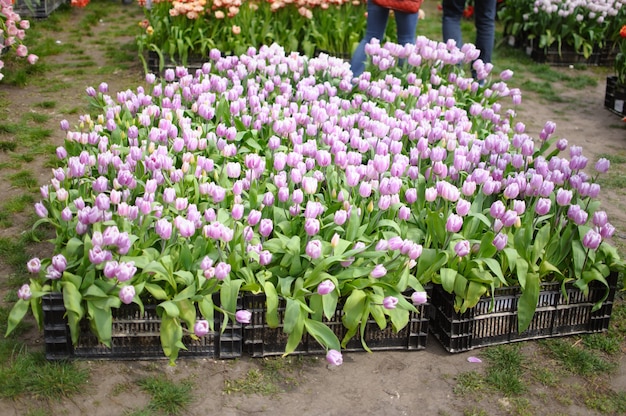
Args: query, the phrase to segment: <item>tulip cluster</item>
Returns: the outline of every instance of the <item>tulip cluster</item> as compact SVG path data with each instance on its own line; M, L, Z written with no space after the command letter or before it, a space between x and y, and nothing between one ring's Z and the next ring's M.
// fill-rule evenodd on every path
M57 229L53 259L32 260L31 300L52 289L72 298L71 322L79 322L87 310L155 299L172 325L162 326L171 360L176 360L182 328L201 337L216 309L241 325L250 321L250 312L235 309L240 292L264 293L267 299L267 322L278 322L278 297L286 300L284 331L290 335L285 352L292 352L306 331L328 349L330 363L341 364L340 349L372 317L381 328L401 329L427 298L424 285L433 282L456 294L456 307L465 311L491 289L524 281L527 289L539 284L540 279L575 280L582 291L591 280L603 281L610 269L621 264L614 249L604 241L615 231L597 202L599 187L586 169L588 162L579 148L555 139L555 124L548 122L538 138L531 138L514 118L521 94L505 85L511 71L494 77L490 65L474 64L486 86L466 77L459 64L473 62L477 49L432 41L420 36L415 45L369 44L372 65L355 80L346 62L324 55L309 59L274 45L227 58L215 49L201 69L192 74L184 67L166 71L162 80L147 74L146 86L109 95L105 84L86 92L103 111L98 117L82 116L74 130L62 121L67 141L57 151L61 164L36 206L37 215ZM322 321L333 316L340 307L347 332L341 341ZM25 288L12 314L14 323L28 306ZM96 329L106 323L105 312L93 315ZM598 175L609 168L604 158L595 164ZM220 292L221 305L214 304L213 294ZM206 319L196 320L196 307Z
M35 64L39 60L37 56L28 52L28 48L23 42L25 38L26 32L30 27L30 22L21 18L19 14L14 11L12 0L0 0L0 53L2 53L7 49L15 50L16 57L25 58L29 64ZM4 76L1 72L4 66L4 61L0 58L0 81Z

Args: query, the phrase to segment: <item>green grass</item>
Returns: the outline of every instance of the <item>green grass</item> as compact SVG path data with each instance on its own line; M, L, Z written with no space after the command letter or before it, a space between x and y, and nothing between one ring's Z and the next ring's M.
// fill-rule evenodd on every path
M55 108L57 104L56 101L49 100L45 100L34 105L37 107L45 109L51 109Z
M457 384L455 385L453 390L455 394L464 395L470 395L475 396L478 392L485 391L488 387L485 381L485 377L481 374L475 371L471 371L465 372L459 374L456 379Z
M29 256L25 249L26 243L23 241L12 238L2 237L0 240L0 255L5 263L13 267L19 267L24 268L26 263L29 259Z
M40 399L57 401L75 394L83 392L89 377L89 372L70 362L48 362L42 353L32 353L27 351L25 347L4 341L0 345L2 355L4 359L0 365L0 397L15 399L26 395Z
M8 141L0 141L0 151L5 152L10 152L8 151L14 152L17 147L17 143Z
M50 120L51 116L45 113L33 112L32 111L26 114L21 118L26 121L28 120L32 120L33 122L41 124L41 123L45 123Z
M23 212L26 208L30 206L34 203L34 199L32 195L28 194L24 194L12 198L5 202L2 206L1 212L5 212L14 213Z
M597 156L598 159L603 158L607 159L611 164L611 165L622 164L626 163L626 156L621 155L618 153L602 153Z
M245 376L235 380L226 379L225 382L224 392L228 394L236 393L249 394L257 394L269 396L277 394L286 390L297 384L297 377L294 377L294 372L298 372L302 369L306 359L305 357L277 357L275 358L266 358L259 361L260 367L248 371Z
M520 352L520 348L519 344L511 344L509 345L498 346L486 349L482 354L488 361L487 373L485 379L486 382L507 396L515 396L526 392L527 388L522 379L523 373L522 364L523 356Z
M175 415L186 414L186 411L193 400L192 389L193 391L193 384L190 380L176 381L167 380L163 375L151 376L141 379L138 384L142 390L151 396L148 409L152 411L159 411L169 415Z
M540 345L542 345L552 358L556 359L562 367L574 374L582 376L590 376L609 373L616 369L616 364L601 357L595 352L589 351L572 344L569 340L557 339L540 340Z
M33 190L37 189L37 180L33 177L33 173L27 170L23 170L14 174L8 176L11 186L24 189Z

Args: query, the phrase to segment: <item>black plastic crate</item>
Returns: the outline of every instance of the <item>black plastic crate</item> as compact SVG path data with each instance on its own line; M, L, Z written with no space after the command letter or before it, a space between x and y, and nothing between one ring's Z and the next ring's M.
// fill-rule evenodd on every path
M588 58L582 54L577 52L573 46L563 44L560 49L555 45L545 48L540 48L537 44L535 39L526 39L524 47L527 55L531 57L535 62L548 64L552 66L587 65L597 66L602 62L608 61L608 53L602 53L598 48L594 49Z
M31 1L32 7L28 6L25 0L16 0L12 9L22 17L32 17L38 19L46 18L54 11L62 5L70 2L67 0L39 0L38 5L36 0Z
M124 305L117 309L113 309L111 348L101 344L91 330L87 319L81 321L79 338L76 345L72 345L71 336L66 317L61 293L52 293L43 297L44 335L47 359L54 360L78 358L123 360L128 359L165 359L160 340L160 319L157 314L157 305L144 305L143 315L136 304ZM241 357L243 336L241 325L231 321L222 333L220 328L222 315L216 312L215 321L215 330L196 340L188 335L184 335L182 341L186 348L179 351L179 358L192 357L206 357L222 359Z
M266 302L265 295L245 294L243 298L243 308L249 310L252 314L251 323L244 326L244 351L253 357L264 357L284 354L287 342L288 335L284 333L282 324L275 328L270 328L266 321ZM370 350L374 351L393 350L421 350L426 348L429 320L429 303L417 307L419 313L411 313L408 324L396 333L390 324L382 331L373 319L368 320L364 336L364 340ZM326 350L311 336L305 333L301 341L292 354L308 355L306 354L325 354ZM331 320L324 318L324 323L333 331L341 342L347 331L342 322L342 309L338 307ZM365 351L361 341L360 333L357 333L347 344L343 351L354 352ZM280 299L278 308L279 322L283 322L286 303L284 299ZM427 290L430 296L430 286Z
M599 310L592 312L592 307L606 294L606 287L598 282L589 283L589 293L586 297L580 290L570 284L566 285L567 299L561 291L561 283L542 283L537 307L529 328L522 333L518 333L517 307L521 292L520 287L497 288L493 297L483 297L476 306L461 314L454 310L454 295L447 292L438 284L433 290L430 328L433 334L448 352L461 352L481 347L520 341L585 333L602 332L608 328L618 278L617 273L613 273L607 278L610 288L609 295Z
M604 104L605 108L622 117L626 117L626 85L618 84L617 76L607 76Z
M161 72L160 67L160 59L158 54L152 50L148 52L147 66L148 72L158 75L163 75L166 69L177 69L175 68L184 66L179 63L175 63L168 56L164 56L163 68ZM209 61L209 58L203 58L199 56L190 56L187 61L187 63L184 67L187 68L189 74L194 74L203 67L204 63Z

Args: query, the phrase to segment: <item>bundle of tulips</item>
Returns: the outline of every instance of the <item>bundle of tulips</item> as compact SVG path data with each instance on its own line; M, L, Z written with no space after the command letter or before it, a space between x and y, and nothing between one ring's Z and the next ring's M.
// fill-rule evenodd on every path
M86 91L102 113L82 116L74 128L65 120L66 144L56 150L60 164L35 207L41 223L51 224L56 231L53 257L28 262L34 278L20 290L19 299L10 313L9 333L30 309L40 321L42 294L62 290L73 339L77 339L80 319L91 319L93 331L105 345L110 339L111 310L123 303L157 303L163 323L161 339L165 353L173 363L182 347L181 335L203 336L210 327L216 310L245 324L251 315L237 308L237 298L244 292L266 294L268 323L282 326L288 337L285 352L292 352L305 332L324 345L333 364L341 363L341 345L360 331L371 316L379 326L402 329L416 305L426 302L425 283L439 284L456 296L456 309L464 311L498 287L520 284L525 291L519 306L532 316L541 280L573 281L583 292L591 281L605 282L610 271L624 267L614 248L605 241L615 232L598 202L597 174L607 171L609 162L601 158L589 174L582 149L554 137L555 125L548 121L539 137L531 137L515 116L514 107L522 101L520 91L506 86L511 70L494 77L491 66L475 62L477 77L486 81L485 86L464 75L462 67L476 59L479 52L471 45L458 47L418 37L416 45L379 44L375 41L366 47L371 59L366 72L354 80L348 64L325 54L310 59L276 45L251 48L241 56L222 56L219 50L211 50L207 62L193 74L183 67L166 71L163 80L147 74L146 85L111 96L105 83ZM323 322L341 307L347 336L341 341ZM276 305L281 297L286 303L284 318L280 323ZM213 294L219 292L221 304L214 303Z

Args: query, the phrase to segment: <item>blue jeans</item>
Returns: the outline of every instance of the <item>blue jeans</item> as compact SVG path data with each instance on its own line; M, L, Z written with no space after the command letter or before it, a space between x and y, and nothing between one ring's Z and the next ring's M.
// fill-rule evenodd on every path
M496 0L474 0L474 14L476 33L475 46L480 50L480 54L479 58L485 63L491 63L494 44L495 32ZM466 4L466 0L443 0L442 6L443 10L442 29L444 42L450 39L454 39L460 49L463 44L461 32L461 21L464 9Z
M375 4L370 0L367 4L367 19L365 36L358 45L351 59L351 68L354 76L357 77L364 71L367 58L365 51L365 46L374 38L382 41L386 28L390 10L379 6ZM416 30L418 18L418 13L406 13L394 11L397 29L398 45L415 44L416 36Z

